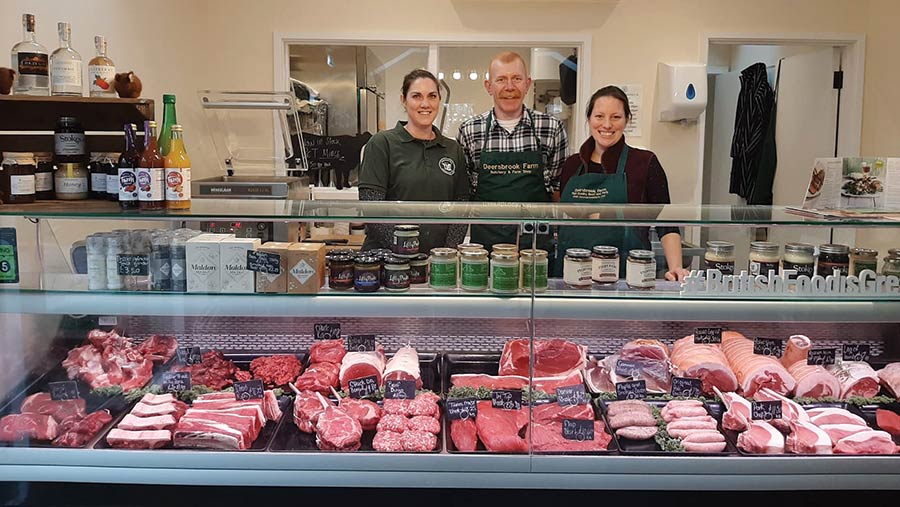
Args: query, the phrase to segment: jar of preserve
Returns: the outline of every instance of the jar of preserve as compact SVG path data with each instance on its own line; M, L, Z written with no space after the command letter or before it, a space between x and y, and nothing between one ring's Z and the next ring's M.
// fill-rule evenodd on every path
M862 271L867 269L877 273L878 252L877 250L861 248L851 248L849 274L857 277Z
M592 279L592 255L590 250L579 248L567 249L564 259L563 274L564 281L567 287L575 289L586 289L590 288Z
M87 199L89 192L89 175L86 165L87 153L84 128L76 117L60 117L57 122L54 137L54 158L56 169L54 180L56 198L62 200L80 200Z
M833 274L836 268L840 275L846 276L849 274L850 250L848 246L839 244L827 244L819 246L819 255L817 261L816 274L825 277Z
M90 174L89 183L89 191L91 199L106 199L106 167L102 166L101 157L106 154L93 151L90 155L90 161L88 165L88 170Z
M802 243L787 243L784 248L784 255L782 263L782 273L787 270L795 270L796 274L788 276L788 279L795 279L799 276L806 276L811 278L814 274L815 258L813 245Z
M749 272L752 276L761 275L768 275L770 271L778 272L780 263L780 248L778 244L769 242L758 241L754 241L750 243L749 264Z
M427 254L421 253L409 260L410 266L410 283L414 285L428 283L428 268L429 258Z
M533 288L535 293L545 292L548 287L548 252L540 249L523 249L520 253L520 275L521 281L519 285L523 291L529 291Z
M629 287L637 289L651 289L655 287L656 281L656 264L654 252L647 250L631 250L627 259L626 266L626 282Z
M707 249L704 256L706 269L717 269L724 275L733 275L735 264L735 247L733 243L725 241L707 241Z
M471 248L460 251L460 285L463 290L472 291L482 291L487 290L488 286L489 264L487 250Z
M507 244L501 243L499 244L494 244L492 247L492 252L500 252L518 254L518 247L514 244Z
M389 256L383 260L386 275L384 284L387 291L396 292L408 291L410 287L409 266L409 259L397 256Z
M599 245L592 248L591 278L593 282L602 285L607 285L616 283L619 278L619 268L620 260L618 248L614 246Z
M344 253L337 253L342 251L333 251L328 257L329 274L328 283L329 288L335 290L347 290L354 287L354 262L352 256Z
M381 285L380 273L381 265L378 259L373 256L360 256L355 259L354 264L354 290L367 293L379 291Z
M35 199L35 174L36 166L33 153L29 152L4 152L0 166L0 202L7 204L22 204L33 203Z
M33 154L36 163L35 178L35 198L38 200L50 200L55 199L55 194L53 185L54 181L54 173L53 154L49 152L38 152Z
M888 252L888 256L884 257L884 263L882 269L881 274L887 276L896 276L900 277L900 249L890 249Z
M448 289L455 288L457 283L457 250L450 248L435 248L431 250L430 265L429 286L434 289Z
M457 250L460 252L467 250L475 250L484 249L483 245L478 243L461 243L457 246Z
M495 251L491 253L490 272L490 284L491 292L502 294L512 294L519 292L519 280L520 282L518 254L507 251Z
M419 225L395 225L393 231L393 241L391 246L391 250L394 255L398 255L406 257L412 257L419 253Z

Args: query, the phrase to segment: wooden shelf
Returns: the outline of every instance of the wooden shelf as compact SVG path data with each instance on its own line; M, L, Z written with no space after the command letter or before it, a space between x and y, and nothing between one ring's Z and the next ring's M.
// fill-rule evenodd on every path
M125 123L142 124L144 120L154 120L154 101L150 99L131 99L80 97L45 97L16 95L18 96L0 96L0 131L53 131L59 116L76 116L87 131L120 132Z

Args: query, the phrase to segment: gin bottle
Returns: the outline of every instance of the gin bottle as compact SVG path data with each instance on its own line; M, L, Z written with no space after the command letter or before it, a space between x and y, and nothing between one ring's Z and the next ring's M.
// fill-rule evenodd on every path
M104 36L98 34L94 39L97 54L94 58L90 60L88 69L89 93L90 97L117 97L114 87L115 65L107 55L107 44Z
M46 48L37 42L35 32L35 18L33 14L23 14L23 40L14 46L11 51L11 67L17 72L13 89L13 94L24 95L50 95L48 53Z
M55 96L83 96L82 68L82 59L79 53L71 47L71 28L69 22L58 22L58 28L60 47L51 54L50 61L51 94Z

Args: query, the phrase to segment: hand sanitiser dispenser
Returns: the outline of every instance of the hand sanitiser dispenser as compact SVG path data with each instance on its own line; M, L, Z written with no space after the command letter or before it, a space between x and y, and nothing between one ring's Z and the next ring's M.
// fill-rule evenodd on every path
M658 63L658 81L659 121L676 121L683 120L696 121L707 105L707 70L706 65L693 63L676 64Z

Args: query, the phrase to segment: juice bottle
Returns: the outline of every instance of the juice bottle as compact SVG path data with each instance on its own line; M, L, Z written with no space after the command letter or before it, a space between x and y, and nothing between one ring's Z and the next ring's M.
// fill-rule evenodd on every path
M191 205L191 161L184 147L183 136L183 126L175 124L171 128L171 144L169 152L165 159L166 209L189 209Z
M138 209L139 205L137 183L137 171L140 164L141 152L137 144L136 134L137 126L129 123L124 126L126 146L125 150L121 155L118 162L117 175L114 184L118 189L117 196L120 208L124 210L133 210Z
M164 157L168 155L171 143L171 127L177 123L175 108L176 96L172 94L163 94L163 101L164 105L163 114L163 120L159 135L158 144L160 154Z
M156 134L156 122L147 120L145 124L145 147L140 160L137 176L139 207L141 211L165 210L164 158L159 152Z

